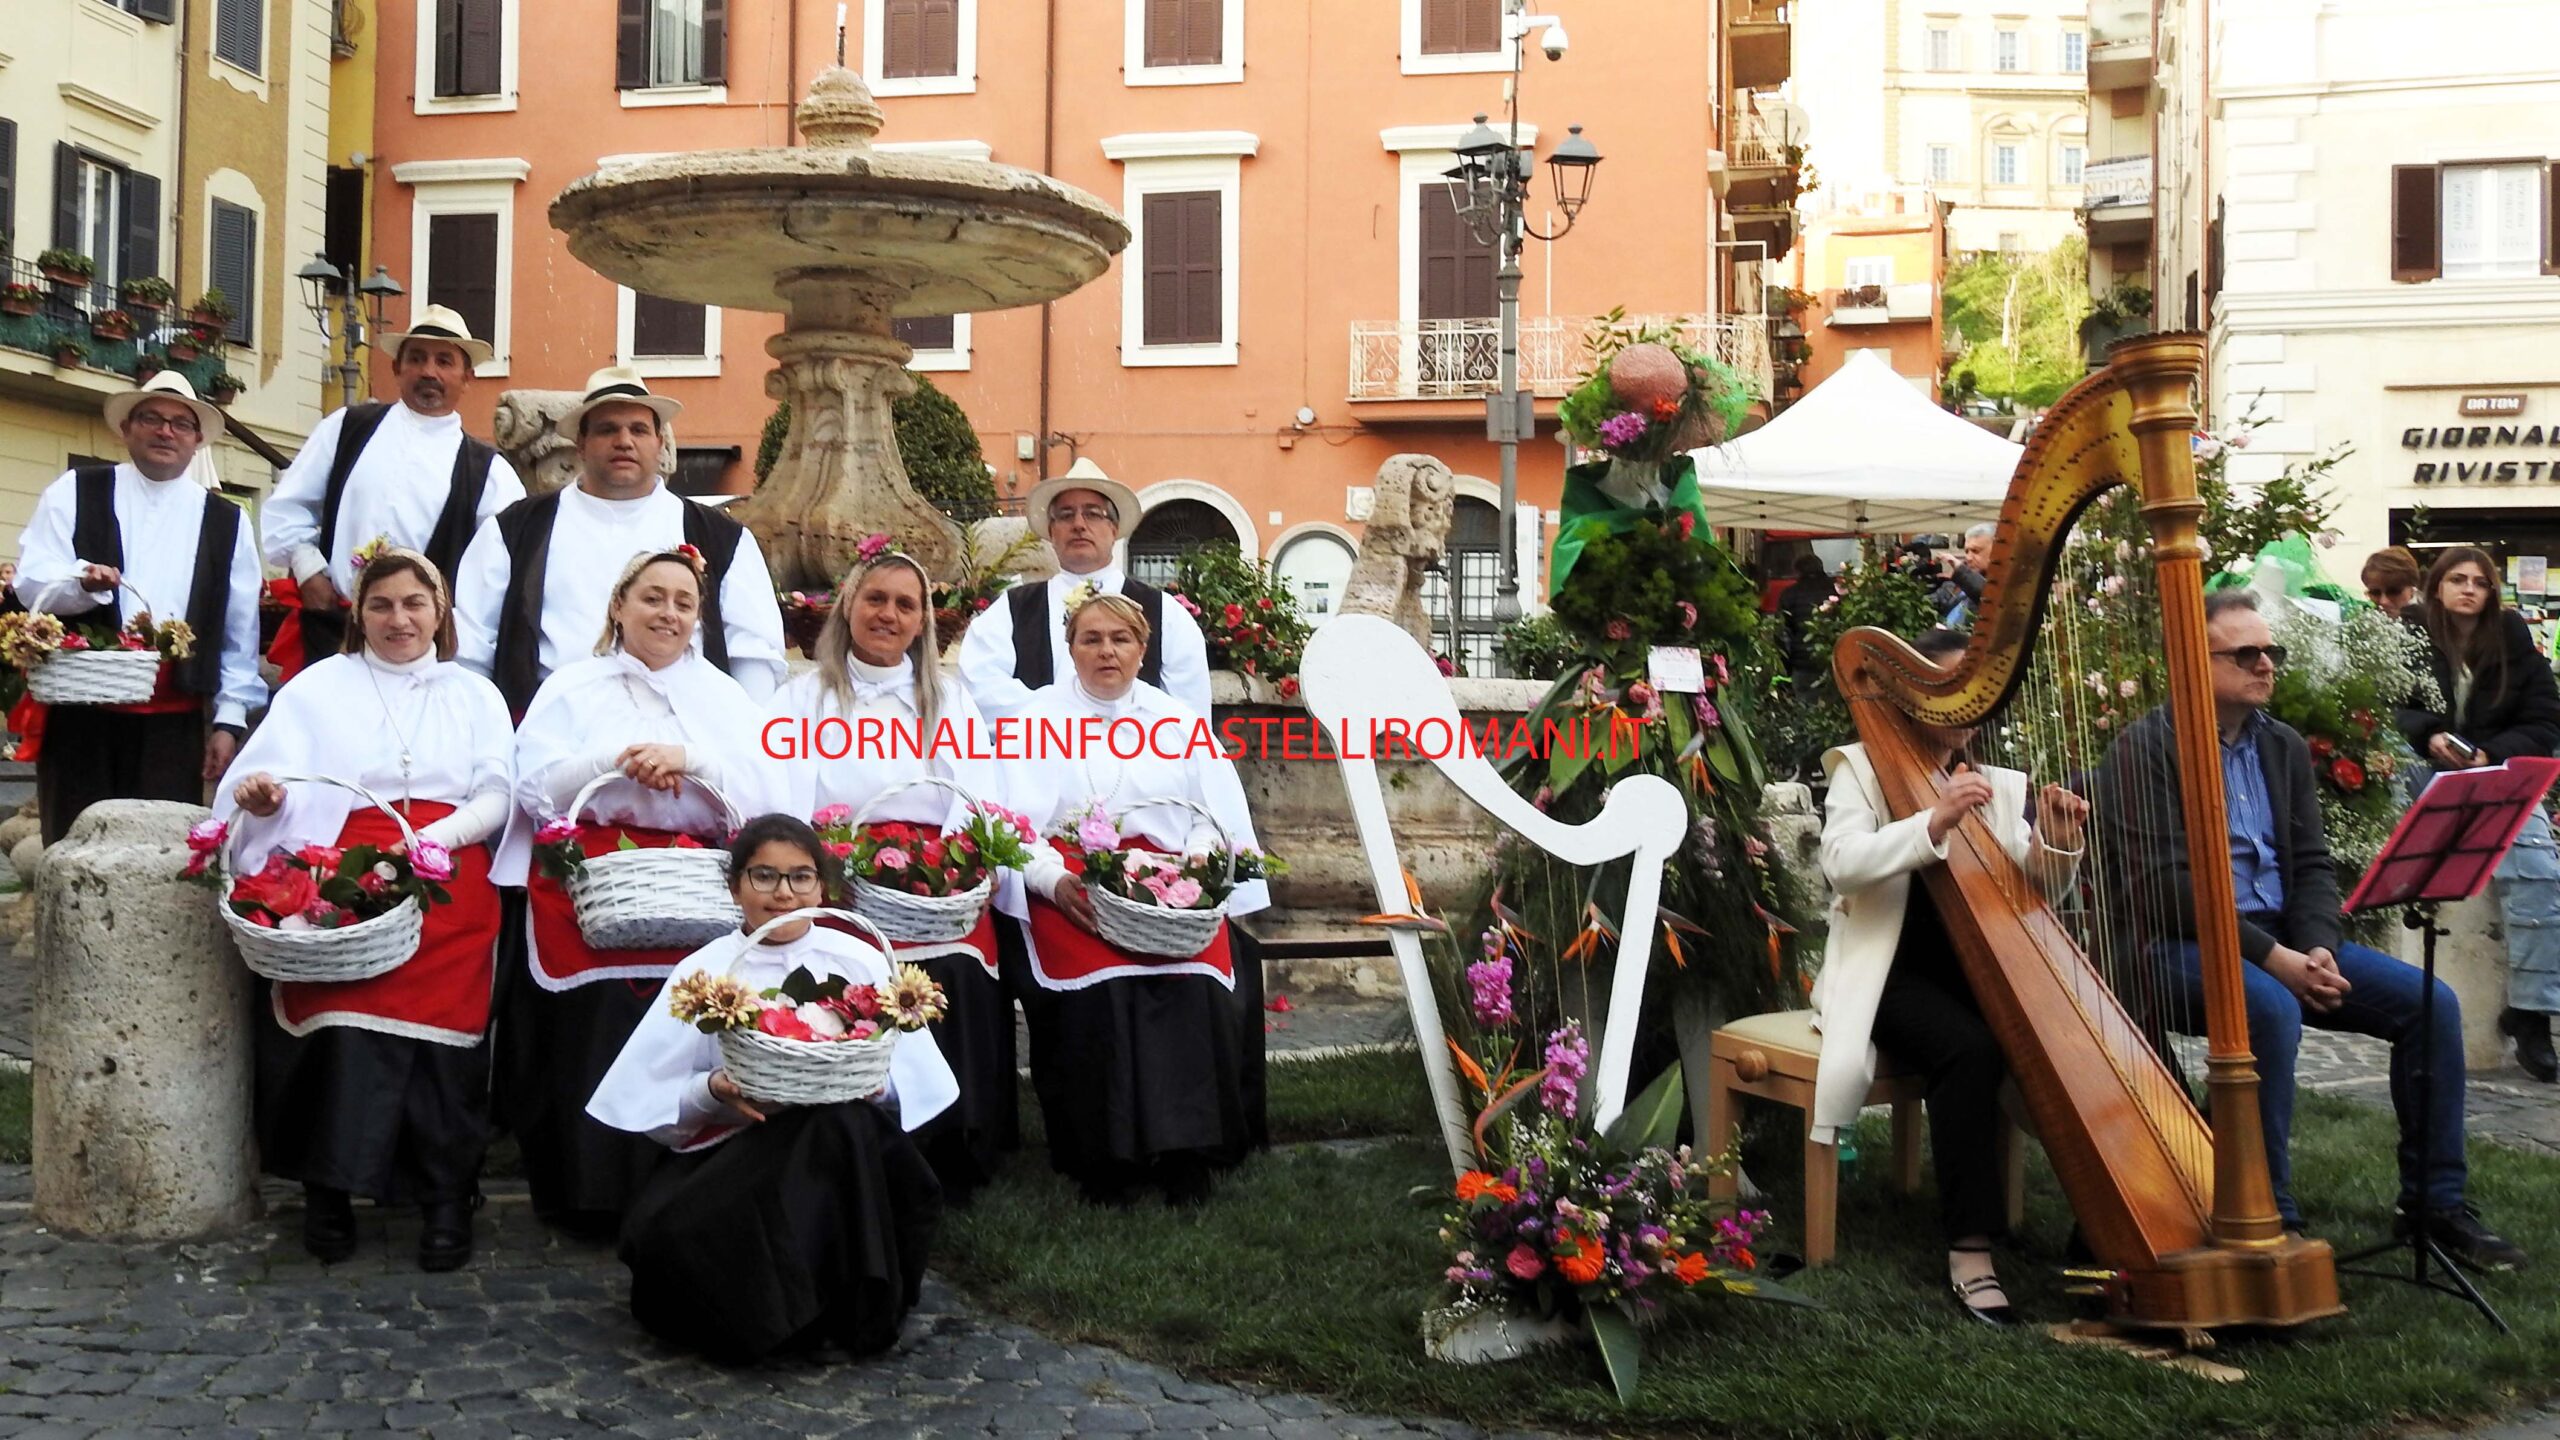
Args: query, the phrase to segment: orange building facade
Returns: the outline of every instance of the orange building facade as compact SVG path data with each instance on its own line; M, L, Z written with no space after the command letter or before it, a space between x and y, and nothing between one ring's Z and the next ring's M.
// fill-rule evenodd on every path
M1134 572L1161 572L1184 547L1223 537L1276 564L1320 615L1339 592L1379 462L1404 450L1435 454L1463 478L1449 570L1458 593L1457 648L1479 674L1489 670L1498 462L1483 416L1496 361L1493 251L1456 216L1443 173L1474 114L1502 115L1511 61L1496 0L761 0L379 0L374 248L412 293L488 318L500 360L469 398L475 430L505 387L574 388L598 364L627 360L688 406L677 427L688 488L751 489L775 316L665 304L621 290L572 259L545 214L562 185L618 157L790 142L794 102L837 51L872 83L886 117L882 144L986 158L1051 174L1121 208L1136 236L1105 278L1050 306L907 324L917 360L969 413L1003 496L1087 456L1139 491L1148 511L1126 534ZM1790 159L1750 143L1756 95L1774 96L1791 61L1785 10L1705 4L1644 12L1558 0L1572 40L1558 63L1529 35L1520 121L1540 160L1578 123L1604 155L1588 209L1561 243L1528 245L1521 296L1522 379L1544 424L1521 451L1518 526L1532 602L1565 460L1551 416L1578 373L1591 318L1613 309L1666 318L1765 387L1770 360L1762 294L1791 238L1791 214L1752 199ZM1542 232L1562 226L1542 164L1528 222Z
M1799 374L1807 390L1833 374L1857 351L1874 350L1930 399L1937 400L1945 363L1944 286L1948 257L1947 207L1926 189L1893 189L1807 218L1800 253L1804 288L1812 296L1804 320L1806 357Z

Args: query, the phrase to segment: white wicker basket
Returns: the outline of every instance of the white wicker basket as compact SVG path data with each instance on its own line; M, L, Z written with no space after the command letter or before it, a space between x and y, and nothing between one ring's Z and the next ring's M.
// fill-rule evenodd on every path
M1103 938L1124 951L1182 959L1195 958L1215 941L1228 914L1224 903L1210 909L1177 909L1129 900L1100 885L1088 884L1084 891L1093 904L1097 926ZM1179 797L1164 797L1135 804L1122 814L1159 805L1172 805L1188 809L1209 821L1228 856L1228 878L1232 884L1234 863L1231 838L1212 812L1197 804Z
M26 671L26 691L31 698L45 705L102 705L135 704L150 700L155 693L163 661L159 651L153 650L90 650L57 653ZM135 597L145 611L150 606L147 598L128 584L119 588Z
M744 919L728 884L726 851L707 847L659 847L609 851L587 858L566 884L582 936L589 947L600 950L667 949L693 950L739 928ZM568 816L575 821L602 786L625 777L617 770L591 779L575 796ZM732 831L745 822L733 803L712 785L689 773L681 778L698 786L718 802Z
M885 1087L900 1030L886 1025L878 1035L867 1041L799 1041L745 1029L725 1030L718 1035L723 1065L742 1093L756 1101L781 1105L822 1105L869 1098ZM829 907L810 907L778 916L746 935L728 970L731 975L769 931L795 920L827 915L846 919L869 931L885 960L895 964L887 935L859 914Z
M240 829L236 825L221 851L222 902L218 907L244 962L253 971L274 981L345 982L374 978L394 970L414 956L421 942L424 914L414 896L384 914L341 928L286 931L258 926L241 917L228 902L230 885L238 875L234 864ZM392 817L413 847L417 836L406 818L371 791L356 783L326 777L274 776L282 783L326 784L349 790Z
M992 891L992 873L970 890L946 896L925 896L897 890L847 873L852 908L875 923L890 939L911 944L958 941L977 927ZM975 805L975 798L959 785L941 777L927 775L889 786L871 798L851 820L857 830L889 797L920 786L940 787L958 797L964 806Z

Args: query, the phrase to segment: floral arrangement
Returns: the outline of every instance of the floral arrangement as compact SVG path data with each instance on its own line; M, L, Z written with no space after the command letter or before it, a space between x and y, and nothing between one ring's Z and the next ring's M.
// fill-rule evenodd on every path
M1295 595L1267 564L1246 558L1231 544L1219 543L1185 553L1167 592L1197 621L1205 639L1212 668L1231 669L1272 682L1283 699L1294 698L1298 692L1297 672L1312 631L1298 611Z
M52 660L55 656L93 651L158 651L164 662L183 662L194 654L195 633L183 619L157 623L148 611L139 611L120 626L104 621L66 623L50 613L14 612L0 616L0 662L23 674Z
M2363 604L2347 605L2334 623L2301 606L2288 604L2273 619L2274 636L2289 650L2288 663L2279 673L2269 712L2304 735L2312 755L2327 843L2345 885L2371 865L2406 806L2396 776L2414 758L2396 724L2393 710L2416 694L2423 704L2442 704L2427 659L2429 645L2423 633Z
M1287 866L1280 858L1249 847L1216 847L1175 857L1148 850L1120 848L1127 838L1108 813L1102 798L1096 797L1066 815L1057 834L1077 846L1087 885L1098 885L1127 900L1181 910L1221 908L1239 884L1286 874Z
M1594 361L1590 374L1559 404L1559 420L1578 447L1618 460L1657 462L1670 460L1691 449L1720 441L1739 427L1754 396L1740 376L1724 363L1681 342L1673 326L1629 322L1620 308L1601 318L1586 341Z
M1022 563L1044 543L1042 537L1027 530L993 555L982 549L978 530L973 525L962 525L958 560L959 580L935 583L930 597L938 644L945 649L958 641L970 622L987 608L1013 584Z
M900 964L886 985L854 984L839 975L821 979L804 968L795 968L780 985L758 991L727 975L698 970L676 981L668 989L670 1013L708 1035L745 1028L781 1039L821 1043L871 1041L888 1031L913 1032L943 1018L948 1003L942 988L918 965Z
M1796 1300L1756 1275L1755 1243L1769 1217L1709 1197L1709 1182L1731 1170L1731 1157L1704 1157L1673 1143L1683 1104L1679 1066L1672 1065L1602 1132L1581 1111L1590 1048L1577 1022L1544 1026L1530 1017L1529 997L1514 990L1532 962L1529 933L1500 911L1482 934L1478 957L1462 968L1465 1019L1452 1026L1451 1051L1479 1109L1472 1128L1479 1165L1457 1177L1439 1234L1448 1251L1446 1306L1426 1317L1426 1329L1445 1334L1479 1312L1588 1321L1623 1403L1636 1392L1640 1366L1638 1325L1696 1292Z
M589 829L569 817L555 817L538 828L533 839L533 861L542 874L564 883L585 866L588 855L584 842ZM676 849L698 849L726 843L726 836L701 837L678 833L670 844ZM642 848L625 832L617 831L614 850L625 851Z
M1667 645L1711 646L1751 634L1759 623L1758 589L1751 579L1711 537L1701 536L1694 514L1684 510L1666 517L1638 521L1620 533L1589 538L1570 583L1552 598L1555 619L1613 667L1640 666L1651 647Z
M827 806L811 819L813 826L848 878L915 895L935 897L963 894L980 886L997 868L1023 868L1038 834L1029 817L990 802L973 802L960 827L945 833L903 822L886 822L854 827L850 805Z
M357 548L350 560L351 567L359 575L371 563L393 547L388 535L378 535Z
M432 839L420 837L403 853L370 844L342 847L314 844L274 852L258 872L233 879L224 902L251 925L288 931L342 928L380 917L412 898L424 909L451 900L444 886L455 874L449 850ZM191 856L180 877L217 888L222 881L217 859L230 831L225 821L207 820L190 829L185 841Z

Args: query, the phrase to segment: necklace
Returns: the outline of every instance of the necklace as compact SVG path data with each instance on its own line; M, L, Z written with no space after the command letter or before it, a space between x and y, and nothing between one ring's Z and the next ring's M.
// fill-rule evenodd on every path
M382 692L378 671L368 658L365 668L385 717L386 722L400 743L399 761L402 786L402 798L405 804L411 799L410 788L413 771L413 748L407 733L400 725L394 710Z

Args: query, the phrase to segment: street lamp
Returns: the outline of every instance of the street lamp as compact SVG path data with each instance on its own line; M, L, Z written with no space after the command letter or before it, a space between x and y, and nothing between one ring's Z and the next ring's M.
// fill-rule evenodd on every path
M1507 623L1521 615L1519 560L1516 530L1518 445L1523 437L1534 433L1534 416L1518 377L1518 297L1523 277L1520 262L1527 238L1551 243L1571 231L1589 198L1600 155L1577 123L1547 159L1562 226L1549 235L1527 225L1527 209L1535 170L1519 137L1519 93L1529 32L1540 29L1539 46L1550 60L1562 60L1569 44L1560 17L1527 13L1526 0L1505 0L1504 35L1514 63L1506 89L1507 132L1496 132L1482 112L1455 146L1459 163L1446 174L1462 186L1455 209L1479 243L1498 245L1499 368L1496 393L1488 398L1488 429L1500 449L1501 563L1494 618Z
M357 404L364 372L359 357L372 330L382 327L385 302L406 292L382 265L360 283L354 283L355 265L341 270L324 255L317 255L296 273L303 289L305 302L326 347L334 339L341 344L341 358L338 367L344 406Z

